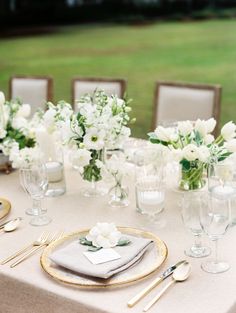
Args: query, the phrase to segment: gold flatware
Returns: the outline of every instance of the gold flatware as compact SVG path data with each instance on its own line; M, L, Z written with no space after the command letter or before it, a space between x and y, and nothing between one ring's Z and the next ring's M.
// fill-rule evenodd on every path
M21 220L23 219L20 217L12 219L11 219L4 222L5 223L0 224L0 229L4 228L4 226L10 222L20 219Z
M186 280L189 276L191 271L191 267L189 263L187 261L175 269L172 276L172 280L163 288L161 292L156 295L148 304L144 307L143 312L147 312L160 298L166 291L170 286L177 282L181 282Z
M64 232L62 231L58 232L57 232L51 235L48 235L46 239L42 244L37 247L33 247L30 251L26 253L21 257L9 266L12 268L16 266L21 263L32 255L40 249L47 246L51 243L59 239L63 236Z
M7 263L17 257L24 253L31 248L35 246L39 246L45 242L48 236L48 234L47 232L43 232L33 243L31 243L28 245L19 250L7 258L2 261L1 262L0 264L3 265Z
M3 226L4 227L0 229L0 233L8 232L12 232L12 231L16 230L20 223L21 219L22 218L17 218L14 220L12 220L7 223Z
M163 274L155 279L146 287L142 290L136 295L131 299L129 300L127 304L129 307L133 307L136 304L143 298L152 290L164 280L172 274L176 268L185 262L187 261L183 260L181 261L180 261L163 272Z

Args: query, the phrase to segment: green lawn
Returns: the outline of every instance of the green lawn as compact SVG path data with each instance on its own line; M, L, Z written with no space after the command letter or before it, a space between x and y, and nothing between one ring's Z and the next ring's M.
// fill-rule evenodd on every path
M236 20L216 20L201 22L164 22L142 27L138 26L109 26L97 25L60 27L55 33L46 35L22 38L0 39L0 90L7 92L8 88L8 80L11 75L16 74L34 75L39 74L53 76L55 81L55 100L63 99L70 101L71 97L70 90L70 81L73 76L98 76L125 77L128 81L128 94L133 100L133 115L137 117L137 122L133 129L133 135L144 137L151 127L154 86L154 82L159 79L221 84L223 88L222 115L222 123L232 119L236 120Z

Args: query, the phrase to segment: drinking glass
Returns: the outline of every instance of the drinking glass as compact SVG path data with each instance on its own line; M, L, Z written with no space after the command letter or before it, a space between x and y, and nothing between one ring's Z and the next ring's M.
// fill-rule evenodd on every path
M190 257L199 258L207 256L211 253L211 248L202 245L202 233L203 233L200 222L199 218L200 208L207 205L207 201L206 194L201 191L189 191L183 193L183 197L182 201L181 212L182 219L185 226L193 235L195 239L194 244L187 250L185 250L185 254Z
M218 255L218 240L223 237L229 227L231 222L230 211L230 198L224 196L220 196L216 193L210 193L208 201L208 205L201 206L200 211L200 220L201 226L204 231L207 235L215 244L215 254L214 259L209 259L201 265L202 269L207 272L212 273L219 273L227 271L230 267L228 263L224 261L219 260Z
M232 162L227 160L226 161L218 162L219 163L210 164L208 170L208 189L210 193L218 194L220 198L221 197L229 197L235 194L236 193L236 189L233 185L234 172L233 167L234 166Z
M48 216L42 215L42 207L41 202L45 195L46 189L47 191L48 182L46 169L44 164L38 163L30 166L26 168L21 169L21 175L22 183L26 192L31 196L33 204L32 212L34 213L35 217L31 219L30 224L34 226L39 226L46 225L52 221Z
M150 162L144 162L142 166L137 167L136 174L136 183L135 187L136 195L136 205L138 212L148 216L149 220L153 223L158 227L161 228L165 225L165 221L159 217L164 208L165 194L165 188L163 180L163 168L159 153L153 158Z

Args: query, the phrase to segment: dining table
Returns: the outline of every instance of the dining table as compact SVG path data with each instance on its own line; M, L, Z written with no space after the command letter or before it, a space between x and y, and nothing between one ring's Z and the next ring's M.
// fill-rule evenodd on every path
M165 223L164 227L159 227L136 209L134 176L129 177L126 182L129 188L129 206L121 208L112 208L108 203L108 195L97 197L84 197L80 191L85 184L79 173L69 165L65 165L66 193L58 197L46 197L43 201L43 207L47 209L52 222L45 226L33 226L29 224L31 217L25 214L25 210L31 206L31 200L20 185L19 173L16 169L8 175L0 172L0 197L7 199L11 202L10 214L0 221L22 216L23 219L18 229L12 232L0 234L0 261L37 238L44 230L53 231L62 231L66 234L93 227L97 222L113 222L118 226L130 227L147 231L156 235L164 241L168 250L168 255L164 263L153 273L144 279L115 287L99 288L82 288L65 285L49 276L42 268L40 264L40 255L42 251L36 253L17 266L12 269L8 264L0 265L0 313L136 313L141 312L146 304L165 286L166 282L161 283L144 298L132 308L127 306L127 302L167 268L181 260L187 260L191 265L191 276L185 281L177 284L168 290L150 310L150 312L171 313L236 313L236 227L230 227L225 235L219 242L219 257L229 262L231 268L224 273L212 274L204 272L201 268L201 264L205 258L192 258L185 255L183 251L192 244L194 239L191 233L186 230L181 219L180 208L182 194L173 188L166 188L165 201L165 207L160 217ZM208 238L203 236L204 243L213 248L213 243Z

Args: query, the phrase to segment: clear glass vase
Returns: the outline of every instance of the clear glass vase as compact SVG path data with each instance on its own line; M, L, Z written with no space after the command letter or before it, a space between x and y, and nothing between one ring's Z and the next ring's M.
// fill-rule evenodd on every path
M112 207L116 207L120 208L121 207L125 207L129 205L128 194L128 187L123 186L122 183L122 177L116 177L115 180L115 185L111 188L109 192L110 198L109 203Z
M195 190L200 189L204 187L206 183L206 180L204 176L204 167L202 164L198 166L191 167L187 170L182 166L180 175L181 175L179 184L179 188L182 190L188 191L189 190Z
M82 190L82 194L86 197L92 197L101 196L106 194L106 192L104 188L102 188L100 183L102 179L101 171L101 167L99 165L97 161L104 163L105 157L105 151L106 150L103 149L99 150L90 150L91 154L91 158L90 163L83 168L82 177L84 181L88 182L87 187L83 188Z

